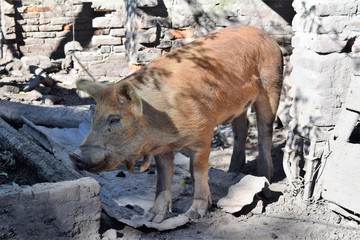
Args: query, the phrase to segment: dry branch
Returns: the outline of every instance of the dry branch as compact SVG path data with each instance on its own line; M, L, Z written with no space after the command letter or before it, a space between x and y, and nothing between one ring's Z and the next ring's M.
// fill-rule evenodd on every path
M23 161L27 164L35 169L40 178L50 182L54 182L67 180L71 180L79 178L81 176L75 170L65 167L60 161L55 158L49 153L45 151L40 147L28 139L11 126L0 117L0 142L5 148L13 153L15 157Z
M48 107L36 106L25 104L0 100L0 117L4 119L9 122L16 124L23 124L22 116L34 123L34 124L39 125L54 127L65 128L77 128L86 116L88 111L88 107Z

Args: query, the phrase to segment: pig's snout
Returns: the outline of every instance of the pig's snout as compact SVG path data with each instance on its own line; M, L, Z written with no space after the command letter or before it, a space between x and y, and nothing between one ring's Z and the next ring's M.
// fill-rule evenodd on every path
M76 167L80 170L84 170L85 168L85 160L82 155L81 150L78 149L73 152L69 153L69 156L70 158L73 162Z

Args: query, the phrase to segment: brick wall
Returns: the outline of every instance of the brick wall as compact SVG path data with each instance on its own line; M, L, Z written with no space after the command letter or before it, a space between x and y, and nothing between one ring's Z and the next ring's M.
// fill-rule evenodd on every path
M3 0L1 21L5 41L4 54L7 58L24 56L43 55L56 59L64 57L64 45L75 38L85 50L76 54L82 64L96 78L105 77L121 77L125 76L142 65L164 54L172 49L192 41L196 37L205 34L218 28L235 25L250 25L262 28L275 37L282 45L287 53L291 52L290 41L292 30L290 25L293 15L291 0L269 0L265 1L255 0L236 1L230 0L198 0L194 1L184 0L149 0L127 1L111 1L91 0L87 1L75 0L16 0L7 2ZM78 70L81 75L85 74L80 64L75 64L74 68ZM73 27L75 33L73 37Z

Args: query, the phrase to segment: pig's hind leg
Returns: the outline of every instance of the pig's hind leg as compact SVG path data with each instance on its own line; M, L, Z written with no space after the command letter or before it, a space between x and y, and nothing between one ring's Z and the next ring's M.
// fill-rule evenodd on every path
M275 119L279 98L279 94L275 91L271 92L263 89L259 94L255 103L254 102L254 106L256 113L258 133L258 139L259 157L257 160L257 165L258 175L267 177L270 182L273 174L273 164L271 154L272 143L273 127L273 123Z
M234 135L234 142L233 151L229 168L228 172L232 172L239 173L242 169L245 163L245 147L246 139L248 134L248 130L249 122L247 118L247 112L245 109L245 112L241 114L241 115L234 119L232 123Z
M168 152L168 153L160 155L155 156L155 160L156 164L157 172L156 195L153 207L149 211L146 216L147 220L158 223L162 222L165 219L167 212L171 212L172 202L172 198L171 187L173 174L174 164L174 152Z

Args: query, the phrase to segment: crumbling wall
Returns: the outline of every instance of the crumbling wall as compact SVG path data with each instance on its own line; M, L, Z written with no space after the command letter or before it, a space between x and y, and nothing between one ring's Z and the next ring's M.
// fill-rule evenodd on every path
M63 49L66 42L77 40L85 50L75 53L82 66L75 61L74 68L84 74L83 67L88 69L95 78L106 76L111 77L125 76L142 65L166 53L172 49L192 41L196 37L222 27L237 25L250 25L262 28L277 39L287 53L291 52L290 41L292 30L290 25L293 15L291 4L292 0L269 0L265 1L257 0L236 1L232 0L198 0L194 1L182 0L165 0L111 1L91 0L87 1L75 0L21 0L8 1L2 0L2 30L4 34L4 54L7 58L23 56L44 55L54 59L66 57Z
M98 231L100 226L100 222L101 204L99 196L100 188L99 184L92 178L82 178L77 180L54 183L41 183L30 186L25 186L3 185L0 190L0 239L21 239L23 240L30 239L100 239Z
M293 68L290 77L291 90L290 94L293 99L290 111L292 119L290 123L290 131L284 156L284 163L292 165L283 167L289 168L293 179L298 178L301 174L299 169L304 165L304 160L313 161L320 158L327 140L337 120L340 111L344 103L350 80L356 75L360 75L360 2L355 0L333 1L311 0L313 1L295 0L293 4L296 14L293 20L293 27L294 35L292 39L293 53L290 59ZM306 169L307 174L311 174L312 170ZM305 169L310 164L305 163Z

